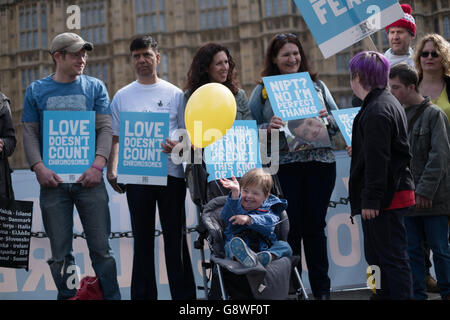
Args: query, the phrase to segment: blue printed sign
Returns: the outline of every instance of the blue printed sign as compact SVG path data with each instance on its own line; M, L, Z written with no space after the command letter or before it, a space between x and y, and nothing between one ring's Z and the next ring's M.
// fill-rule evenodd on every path
M168 154L164 153L161 145L169 135L169 113L131 112L120 112L120 119L119 154L118 173L118 182L123 183L151 185L167 185Z
M308 72L302 72L275 76L263 77L263 80L266 91L275 115L280 117L284 121L314 117L318 116L318 111L324 108L318 96L311 78Z
M226 135L214 143L206 147L204 152L207 172L209 173L208 182L222 178L241 177L248 171L254 168L262 168L260 157L257 126L255 120L236 120L231 128L227 131Z
M335 119L344 138L347 145L350 146L352 145L352 128L354 119L358 113L361 108L357 107L358 108L350 108L346 109L334 110L331 111Z
M325 58L329 57L361 40L403 17L404 14L397 0L294 0Z
M43 119L43 160L46 167L58 174L65 183L74 183L90 166L94 162L95 154L95 111L45 111Z

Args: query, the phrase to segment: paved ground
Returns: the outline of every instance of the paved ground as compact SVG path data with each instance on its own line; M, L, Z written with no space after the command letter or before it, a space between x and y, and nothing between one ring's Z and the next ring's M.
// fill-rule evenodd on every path
M331 300L369 300L372 293L369 289L363 288L359 289L354 289L335 291L331 293ZM429 297L428 300L441 300L441 298L439 294L432 293L428 293ZM311 301L313 298L311 295L310 297Z

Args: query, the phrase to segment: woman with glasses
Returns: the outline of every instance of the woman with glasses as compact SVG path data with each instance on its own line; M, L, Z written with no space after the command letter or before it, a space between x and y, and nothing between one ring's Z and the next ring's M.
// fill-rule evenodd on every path
M421 39L417 45L414 59L416 69L419 75L419 90L422 95L430 97L431 101L442 109L450 119L450 43L438 34L428 34Z
M279 179L284 196L288 201L287 211L290 223L290 230L288 241L292 248L295 255L301 256L301 241L303 240L304 251L309 272L309 280L313 294L316 299L329 299L330 281L328 274L328 264L327 241L324 229L326 225L325 217L332 192L334 188L336 175L336 162L331 147L289 152L288 144L284 131L280 130L284 125L282 119L275 116L262 80L262 78L252 92L249 102L250 109L260 129L266 129L270 139L272 130L279 130L279 169L277 175ZM337 110L336 104L325 84L309 68L307 59L297 36L293 34L278 34L272 38L266 50L261 77L303 72L309 72L319 97L324 107L319 113L319 117L328 117L328 134L335 135L338 131L335 121L327 114L332 110Z

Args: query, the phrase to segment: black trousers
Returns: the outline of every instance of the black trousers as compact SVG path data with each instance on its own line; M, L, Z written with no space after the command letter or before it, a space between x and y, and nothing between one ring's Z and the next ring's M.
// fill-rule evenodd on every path
M164 247L166 267L171 295L173 300L189 300L196 299L196 289L192 266L187 244L185 230L185 207L186 187L184 179L169 176L167 186L127 185L127 199L130 212L132 228L134 239L134 249L131 288L131 300L144 299L157 300L157 286L155 276L155 259L154 254L155 232L155 217L156 203L158 206L159 214L164 240Z
M279 179L283 193L288 202L287 212L290 224L290 229L288 241L292 248L294 255L299 255L301 258L301 242L303 241L306 262L308 269L310 285L314 296L319 297L330 292L330 279L328 275L328 271L329 267L327 249L327 239L325 234L326 220L325 220L331 195L335 185L336 175L336 163L325 163L313 161L311 162L300 162L281 165L278 174ZM298 264L299 271L301 269L301 260Z
M412 290L412 275L409 263L409 258L407 252L407 245L406 230L404 221L404 217L408 208L391 210L386 211L382 210L376 218L368 220L361 219L364 236L364 245L365 257L368 265L374 265L379 267L381 276L380 289L377 289L377 296L383 299L402 300L412 299L413 295Z

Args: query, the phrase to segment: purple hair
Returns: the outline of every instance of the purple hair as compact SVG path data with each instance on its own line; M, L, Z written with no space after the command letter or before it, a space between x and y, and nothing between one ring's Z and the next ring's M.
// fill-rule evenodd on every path
M370 91L377 88L382 89L386 88L388 86L390 67L388 60L380 53L373 51L363 51L353 57L349 64L349 68L352 80L358 74L361 86L366 90Z

